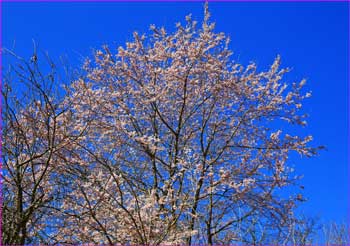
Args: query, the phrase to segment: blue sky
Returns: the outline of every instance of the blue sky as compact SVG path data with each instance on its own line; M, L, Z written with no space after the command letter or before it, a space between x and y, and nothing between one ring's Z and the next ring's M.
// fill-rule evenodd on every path
M312 91L313 97L304 103L304 111L310 114L308 127L302 132L314 135L314 145L325 145L327 150L321 152L318 157L297 159L294 164L298 174L304 174L305 195L309 200L301 208L307 215L318 216L324 220L346 221L348 206L349 181L348 156L348 132L347 128L348 110L348 86L349 50L348 2L338 3L242 3L209 3L212 19L216 24L216 30L224 32L231 37L231 48L234 52L233 58L244 65L254 60L261 69L266 69L278 53L282 58L282 66L293 67L292 71L288 77L289 81L299 81L303 78L307 78L308 82L307 88ZM2 39L4 47L12 49L22 56L30 57L32 50L32 38L39 44L39 49L47 51L56 60L60 55L68 55L71 65L80 65L81 56L91 55L92 49L99 49L102 45L119 46L130 40L132 31L147 32L150 24L164 26L169 30L173 30L177 21L184 21L185 15L192 13L195 19L202 20L203 3L139 3L6 3L2 7L3 14Z

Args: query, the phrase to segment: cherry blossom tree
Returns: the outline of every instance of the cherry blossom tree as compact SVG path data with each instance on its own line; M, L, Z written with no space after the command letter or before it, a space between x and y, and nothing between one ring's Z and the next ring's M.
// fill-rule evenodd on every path
M306 115L302 113L302 101L312 95L302 89L306 81L287 83L283 76L290 71L281 67L279 55L266 71L259 71L254 62L245 67L233 60L228 38L222 33L216 33L206 4L204 18L200 26L188 15L185 24L178 23L173 34L151 24L149 36L134 33L134 40L114 52L107 46L95 52L93 59L88 59L84 65L82 74L65 88L64 96L57 96L58 86L52 72L45 76L39 70L36 56L31 63L23 62L16 74L20 76L25 93L12 93L9 77L4 87L3 136L3 242L20 244L41 242L53 244L61 243L130 244L158 245L163 244L228 244L233 243L254 244L265 243L284 244L297 241L297 236L306 242L307 233L301 234L306 222L294 214L296 206L305 199L299 192L285 196L280 191L296 184L298 180L287 160L294 152L307 157L315 155L318 149L310 146L311 136L292 133L295 129L306 125Z
M47 236L48 227L54 220L53 214L64 194L65 173L73 170L74 166L70 157L72 144L80 135L76 132L70 132L68 122L73 120L69 105L65 104L59 88L63 83L59 76L55 65L48 56L42 56L43 60L39 60L36 51L29 61L17 55L11 51L4 49L6 59L13 61L5 73L2 88L3 103L2 108L2 173L1 177L3 186L2 195L2 244L21 244L34 243ZM69 159L70 165L65 165Z
M297 180L287 164L288 157L294 152L304 156L314 156L318 150L307 145L312 137L295 135L284 130L285 126L306 126L305 115L301 113L302 101L312 94L301 92L306 80L296 83L285 83L283 77L289 70L280 68L280 57L276 58L268 71L258 72L257 66L253 63L246 67L232 60L228 38L222 33L214 33L214 24L209 21L209 13L206 4L204 20L199 28L191 16L187 16L185 25L177 23L175 33L167 33L165 29L151 25L151 34L147 36L134 33L134 40L121 47L114 54L107 46L95 53L94 60L88 60L84 66L86 74L71 85L69 99L76 117L74 126L77 131L88 127L85 137L78 143L83 149L81 159L85 175L76 180L75 187L66 197L62 209L67 212L62 218L64 225L60 231L58 241L72 243L80 242L153 244L232 243L239 242L288 243L291 228L298 220L293 214L294 209L303 199L300 193L284 198L279 191Z

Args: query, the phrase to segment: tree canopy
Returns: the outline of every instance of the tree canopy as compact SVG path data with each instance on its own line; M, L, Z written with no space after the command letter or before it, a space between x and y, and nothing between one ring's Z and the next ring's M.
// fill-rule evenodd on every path
M46 75L41 72L38 59L27 61L18 57L19 63L5 79L3 90L3 186L3 240L5 244L43 243L148 244L219 244L242 243L248 244L267 243L284 244L292 242L306 243L310 234L308 221L294 215L295 207L304 200L300 192L286 196L279 191L296 184L298 179L288 164L288 158L293 152L309 157L317 153L318 147L309 146L312 136L294 134L289 130L305 126L307 117L302 110L302 101L312 95L302 89L306 81L287 83L283 77L290 69L281 68L279 55L266 71L259 71L255 63L244 66L233 60L228 38L222 33L216 33L206 4L204 19L199 25L188 15L185 24L178 23L173 34L151 24L149 35L134 34L134 40L114 51L106 46L95 52L92 59L87 59L79 76L65 86L63 96L60 81L55 72L55 65L49 61L51 70ZM16 83L20 83L23 92L17 94L12 90Z

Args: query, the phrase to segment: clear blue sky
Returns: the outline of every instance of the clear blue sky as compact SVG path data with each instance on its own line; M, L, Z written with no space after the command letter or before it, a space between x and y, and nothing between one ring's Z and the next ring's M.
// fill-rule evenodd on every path
M311 159L303 158L294 163L298 174L304 174L305 194L309 201L301 208L309 215L317 215L326 220L346 221L348 207L348 133L347 127L348 111L348 39L349 35L348 16L348 3L210 3L209 7L212 15L212 20L216 22L217 31L222 31L228 34L232 40L231 47L234 52L233 58L244 64L254 60L262 68L266 68L278 53L282 58L282 65L294 68L288 78L291 81L308 78L308 89L312 90L313 97L305 103L305 112L310 113L309 126L304 130L314 135L314 145L326 145L327 150L321 152L319 156ZM90 55L93 48L100 48L102 44L121 45L131 38L132 31L147 32L150 24L164 26L169 30L173 30L177 21L183 21L185 16L190 13L199 21L202 17L203 3L174 3L3 3L2 11L3 25L2 30L3 46L14 49L18 54L30 57L32 50L32 39L37 40L40 49L47 50L54 59L65 53L70 59L71 65L79 65L80 55L85 56Z

